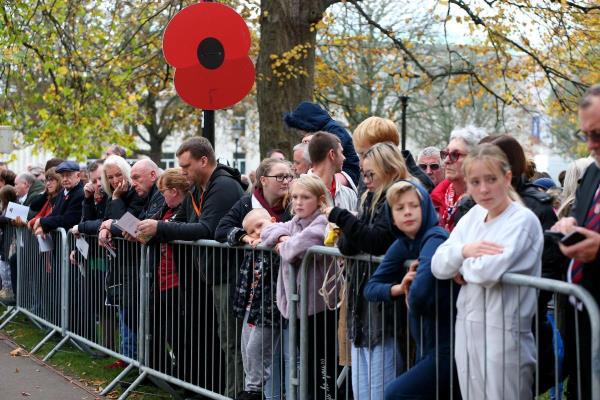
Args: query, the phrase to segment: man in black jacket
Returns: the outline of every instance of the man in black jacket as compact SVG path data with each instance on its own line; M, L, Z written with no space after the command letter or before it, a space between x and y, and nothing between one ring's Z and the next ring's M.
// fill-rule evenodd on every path
M580 285L589 291L596 300L596 304L600 304L600 115L600 84L589 88L585 94L580 105L579 113L580 127L591 155L596 160L585 171L575 194L575 203L570 217L562 218L552 229L567 234L575 231L583 235L583 240L569 246L559 245L564 255L572 259L567 275L568 281ZM565 340L566 373L569 377L567 392L567 399L578 399L578 383L581 387L581 400L595 398L599 394L591 392L591 380L592 368L598 368L600 361L600 354L592 354L591 343L591 327L586 310L568 306ZM578 314L578 333L575 324L575 314ZM579 354L575 353L579 347Z
M82 213L82 205L84 198L83 186L80 180L80 171L79 166L76 162L70 161L64 161L56 168L56 172L61 175L61 183L63 188L63 192L58 194L57 198L50 215L39 219L35 222L33 229L36 235L42 235L58 228L63 228L67 230L80 221Z
M184 142L177 151L176 155L183 173L194 185L175 218L175 222L148 220L140 222L137 232L145 236L153 236L159 241L213 239L218 223L242 196L245 189L238 171L217 163L212 145L205 137L195 137ZM222 351L226 354L226 396L234 399L236 393L242 390L243 381L242 366L239 348L239 335L242 330L234 316L230 299L233 292L233 285L236 281L236 262L235 251L222 251L218 249L202 248L197 258L201 279L213 292L214 307L217 318L217 327Z

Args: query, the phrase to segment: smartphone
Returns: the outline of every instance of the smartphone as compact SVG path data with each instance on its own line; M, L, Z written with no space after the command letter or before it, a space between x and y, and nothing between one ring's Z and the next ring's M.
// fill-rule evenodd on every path
M579 232L575 231L574 231L569 234L564 236L560 241L560 243L566 246L570 246L580 242L585 239L586 239L586 236Z
M563 233L554 231L546 230L544 232L544 236L549 238L555 242L556 243L560 242L564 237L565 236Z

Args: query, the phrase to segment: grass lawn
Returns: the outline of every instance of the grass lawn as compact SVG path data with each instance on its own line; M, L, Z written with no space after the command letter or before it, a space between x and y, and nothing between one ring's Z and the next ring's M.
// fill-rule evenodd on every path
M98 393L119 374L120 370L110 370L103 367L110 364L116 360L112 358L98 358L80 350L69 343L64 346L48 360L48 364L70 377L75 378L82 384ZM1 332L9 337L28 352L45 337L46 331L41 330L23 315L19 315L6 325ZM167 399L172 398L168 393L154 386L144 384L137 387L129 398L134 399ZM61 340L59 334L52 338L34 355L41 359ZM120 384L106 397L116 399L124 389ZM133 382L138 375L138 371L134 369L123 381L124 386L128 382ZM4 314L5 308L0 305L0 315Z

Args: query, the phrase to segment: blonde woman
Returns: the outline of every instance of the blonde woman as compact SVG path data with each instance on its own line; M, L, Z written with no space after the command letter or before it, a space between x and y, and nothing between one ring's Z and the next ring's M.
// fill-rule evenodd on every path
M544 241L540 223L535 214L517 201L518 196L511 185L512 172L506 156L497 146L485 144L477 147L464 159L462 171L466 178L467 190L477 204L458 222L447 241L438 247L431 264L433 274L439 279L450 279L460 272L467 284L462 286L457 301L455 340L455 357L460 387L463 398L482 399L531 399L536 352L536 348L531 328L537 304L537 295L535 289L503 285L500 281L503 275L508 272L540 277L541 271L541 259Z
M575 200L575 192L579 184L579 182L587 168L594 160L590 157L585 158L581 158L574 161L570 164L566 171L563 188L561 199L561 207L557 210L558 218L570 216L570 212Z
M400 359L394 340L394 306L367 302L363 295L364 285L375 271L370 262L353 263L346 271L347 277L347 285L346 289L348 306L347 320L347 335L351 343L353 393L359 398L380 399L383 395L383 388L397 376L396 361ZM346 210L336 207L326 209L329 221L341 228L342 234L338 242L339 251L345 255L353 255L362 252L378 255L383 255L395 240L385 212L386 192L395 182L411 178L408 172L401 151L391 142L376 143L362 154L362 177L366 190L361 199L361 205L358 217Z

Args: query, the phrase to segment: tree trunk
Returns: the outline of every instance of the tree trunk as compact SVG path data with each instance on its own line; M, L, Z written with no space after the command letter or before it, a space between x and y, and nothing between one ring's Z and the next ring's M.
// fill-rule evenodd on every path
M260 127L260 151L262 159L269 149L278 148L284 150L291 158L293 145L299 142L299 138L288 129L283 122L283 114L292 110L302 101L309 101L313 99L314 86L316 31L314 25L322 19L324 11L337 0L261 0L261 9L260 48L257 63L257 98ZM286 73L280 67L277 71L284 72L284 78L273 75L271 54L281 58L284 52L294 49L297 45L308 45L306 54L299 60L291 59L290 63L306 72L295 77L285 77Z

